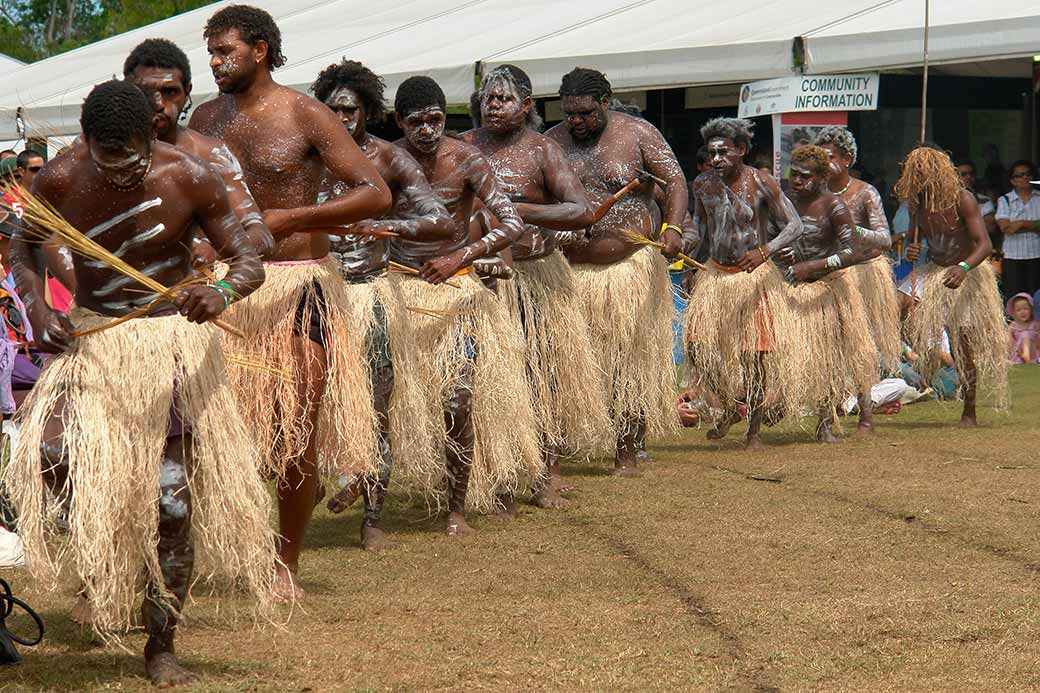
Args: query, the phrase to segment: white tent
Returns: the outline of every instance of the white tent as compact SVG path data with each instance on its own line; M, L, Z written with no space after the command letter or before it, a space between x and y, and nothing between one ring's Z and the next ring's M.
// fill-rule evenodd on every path
M11 57L4 54L0 54L0 75L6 75L20 68L25 66L25 63L17 59Z
M924 0L887 0L836 21L818 21L804 33L808 72L819 73L888 69L920 65L922 61L924 12ZM1021 0L1017 2L991 4L974 0L931 0L929 21L929 62L934 64L979 62L1031 56L1040 52L1040 0Z

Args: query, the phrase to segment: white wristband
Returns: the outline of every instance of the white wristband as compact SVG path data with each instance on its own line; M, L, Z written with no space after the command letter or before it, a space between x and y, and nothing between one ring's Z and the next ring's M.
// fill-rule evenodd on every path
M841 261L838 255L834 254L826 258L826 264L829 269L837 269L841 267Z

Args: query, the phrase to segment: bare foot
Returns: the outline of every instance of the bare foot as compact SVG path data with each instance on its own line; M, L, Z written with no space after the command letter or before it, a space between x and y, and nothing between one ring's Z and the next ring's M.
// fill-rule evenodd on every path
M518 508L515 497L513 493L501 494L496 496L494 511L496 517L503 519L516 519L518 516Z
M275 576L272 588L272 596L276 601L286 603L301 600L304 594L303 590L299 585L295 573L282 563L277 563L275 567Z
M642 464L656 462L655 458L651 455L644 449L637 450L636 457L637 463Z
M747 437L745 444L745 450L765 450L766 446L758 435Z
M72 621L78 624L86 626L92 625L94 616L92 604L84 592L80 592L77 597L77 600L70 612L70 617Z
M869 437L874 435L875 431L873 423L860 421L858 425L855 434L858 437Z
M326 496L326 488L324 483L318 483L316 490L314 503L314 507L317 507Z
M830 429L824 429L816 433L816 442L823 444L835 444L841 441L834 435Z
M476 530L469 526L462 513L452 512L448 515L446 526L447 535L452 537L459 536L463 536L475 534Z
M962 428L973 428L977 427L977 421L976 416L966 414L961 417L959 425Z
M574 486L564 481L562 476L555 474L551 474L549 480L549 484L557 493L562 494L571 492L575 490Z
M707 433L706 437L710 440L720 440L726 436L731 426L740 421L742 417L739 412L733 412L726 418L717 423L714 428Z
M362 548L367 551L378 552L393 548L395 545L386 536L384 532L380 528L373 525L363 524L361 530L361 534Z
M169 652L161 652L151 657L146 657L145 665L147 674L152 684L159 688L169 688L178 686L189 685L198 681L197 676L180 665L173 653Z
M628 462L624 461L616 460L614 469L612 473L613 476L624 478L636 478L641 476L641 472L639 470L635 461Z
M357 483L351 483L339 491L327 502L326 506L328 510L335 514L341 513L357 501L361 494Z
M531 501L532 505L542 509L566 510L572 502L565 498L550 484L534 494Z

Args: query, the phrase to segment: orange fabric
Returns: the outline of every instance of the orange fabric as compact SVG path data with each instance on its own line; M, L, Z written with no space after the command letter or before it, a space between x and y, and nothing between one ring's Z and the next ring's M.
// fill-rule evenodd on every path
M733 274L738 273L742 271L739 267L735 266L731 266L723 265L719 263L713 259L711 259L712 266L721 271L725 273Z
M772 314L767 294L761 293L758 298L754 315L754 322L756 333L756 344L755 348L757 352L770 352L774 349L772 340L774 329Z

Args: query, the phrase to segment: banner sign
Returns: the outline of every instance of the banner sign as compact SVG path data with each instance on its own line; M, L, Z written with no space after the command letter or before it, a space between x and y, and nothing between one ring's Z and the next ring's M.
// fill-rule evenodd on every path
M879 79L878 72L840 75L807 75L759 81L742 85L738 110L739 117L746 118L782 113L817 111L853 111L876 110Z

